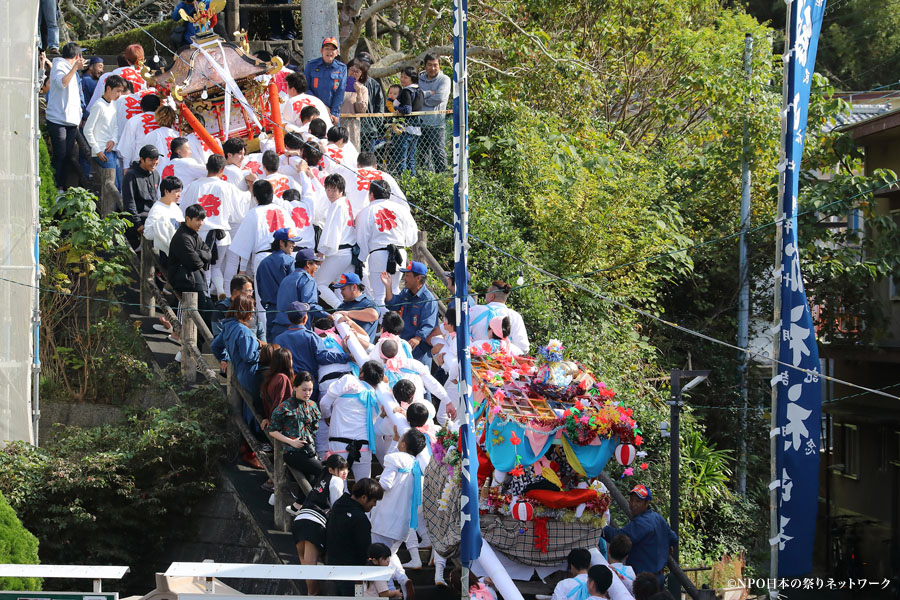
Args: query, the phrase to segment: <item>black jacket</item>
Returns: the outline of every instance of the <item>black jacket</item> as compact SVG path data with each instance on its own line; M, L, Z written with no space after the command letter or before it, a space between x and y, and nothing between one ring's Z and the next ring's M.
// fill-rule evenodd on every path
M339 565L362 566L367 563L367 551L371 541L371 524L361 504L354 500L349 493L344 493L332 506L328 514L326 529L326 541L327 565Z
M183 222L173 236L170 245L168 259L169 280L176 291L195 291L207 294L208 290L203 271L209 266L211 259L211 252L209 248L196 232L191 229Z
M155 171L149 172L140 167L139 161L133 161L123 179L122 186L122 198L125 211L130 214L130 218L136 225L140 225L145 219L153 203L159 198L158 189L160 182L160 174Z

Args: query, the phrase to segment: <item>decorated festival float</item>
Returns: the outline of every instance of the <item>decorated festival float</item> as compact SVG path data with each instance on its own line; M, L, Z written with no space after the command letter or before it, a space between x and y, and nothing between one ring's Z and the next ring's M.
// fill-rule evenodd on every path
M277 56L270 61L261 61L250 54L245 32L236 35L242 45L222 40L211 28L211 22L217 12L224 8L225 0L212 0L208 8L201 2L193 15L181 11L182 20L193 22L198 31L191 44L178 49L171 67L155 76L143 75L147 82L163 97L170 96L176 103L182 131L193 131L199 138L205 149L222 155L220 143L231 137L244 137L250 146L267 132L273 134L277 149L283 152L283 134L277 88L271 76L281 70L283 63Z
M610 494L598 477L613 456L629 475L642 442L641 432L629 409L616 399L615 393L577 361L565 360L561 343L552 339L537 359L494 351L492 346L470 348L478 455L479 508L482 539L505 558L505 568L514 576L510 563L537 568L540 575L564 564L571 548L595 548L609 517ZM426 472L422 506L436 550L447 557L455 554L459 542L460 454L457 435L444 430L433 447L434 459ZM534 568L521 570L532 574Z

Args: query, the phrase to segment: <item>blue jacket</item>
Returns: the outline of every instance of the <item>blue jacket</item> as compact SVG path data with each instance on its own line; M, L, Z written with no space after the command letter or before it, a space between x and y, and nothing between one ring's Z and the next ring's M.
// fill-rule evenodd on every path
M259 383L257 379L257 373L259 366L259 343L251 330L233 318L222 321L222 330L211 343L211 350L219 361L230 359L239 383L253 396L257 396L259 392Z
M227 297L218 301L214 305L215 310L212 314L211 325L211 332L215 337L222 331L225 318L231 304L231 298ZM249 326L256 338L260 341L267 341L266 332L257 315L251 319ZM224 361L230 361L227 355L227 348Z
M298 269L283 279L279 285L276 298L277 314L274 322L286 327L291 325L286 313L290 310L291 303L295 301L305 302L310 305L311 310L308 314L307 328L312 329L312 320L327 315L318 303L318 290L314 280L304 269Z
M385 303L388 310L399 311L405 324L400 337L408 341L414 337L419 337L422 341L413 351L413 357L419 360L424 356L430 356L431 346L425 340L437 324L438 308L435 296L428 290L427 286L423 286L415 296L408 289L404 289L390 300Z
M347 77L347 66L336 58L330 65L326 65L324 59L320 57L308 62L305 67L304 72L307 83L307 93L317 97L330 109L332 115L339 118L344 97ZM326 115L319 116L327 122Z
M339 306L337 310L341 311L362 310L369 308L376 308L375 303L368 297L361 294L358 298L352 301L343 301ZM370 341L374 341L374 337L377 329L378 321L368 322L361 321L354 319L355 322L369 335Z
M330 351L326 350L322 339L310 330L300 325L293 325L275 338L274 342L282 347L290 350L292 355L292 366L295 373L306 371L313 375L314 391L313 399L318 399L318 365L337 364L347 364L351 359L342 352Z
M603 530L603 538L610 542L617 534L625 534L632 540L632 549L625 563L633 568L636 573L645 572L658 573L665 567L669 553L669 548L677 542L677 535L669 526L663 517L653 510L648 509L633 519L624 527L619 529L607 525Z
M272 253L261 261L256 271L256 289L264 307L268 305L275 305L277 301L277 296L280 283L294 271L294 256L279 250Z

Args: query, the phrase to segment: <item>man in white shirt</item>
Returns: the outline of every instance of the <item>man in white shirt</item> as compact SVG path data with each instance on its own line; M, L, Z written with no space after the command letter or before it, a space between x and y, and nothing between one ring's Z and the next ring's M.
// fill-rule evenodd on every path
M518 350L517 354L527 354L530 345L523 319L519 313L506 305L511 289L509 284L501 280L496 280L488 287L484 305L469 306L469 329L472 340L490 339L488 328L492 318L506 316L510 317L510 330L509 341Z
M369 286L372 291L374 301L382 314L387 311L383 308L385 299L385 285L381 278L381 272L389 273L391 277L391 286L394 294L399 294L400 271L398 266L406 263L406 253L404 249L416 243L418 236L418 229L406 203L397 202L391 199L391 193L386 182L377 178L369 186L369 202L356 219L357 235L357 243L359 247L359 260L367 262L369 271Z
M101 178L107 182L114 174L115 188L121 191L122 170L116 146L119 135L116 116L116 108L115 103L124 91L126 85L124 79L116 75L112 75L106 79L103 95L93 107L84 127L84 136L91 148L91 152L101 169ZM105 185L101 194L101 203L100 212L102 217L116 209L116 205L120 200L113 197Z
M226 164L222 179L235 186L241 191L249 192L248 176L252 173L248 170L243 168L243 165L246 153L246 142L241 138L234 137L227 140L223 143L222 147L226 160ZM250 178L250 182L255 181L255 176Z
M394 178L389 174L378 169L375 154L371 152L360 152L357 158L357 170L347 181L347 187L346 194L353 206L354 214L360 214L369 199L369 189L371 182L377 179L384 180L389 186L391 200L398 202L406 203L406 197Z
M80 82L77 74L85 65L81 49L76 42L71 42L62 47L61 56L54 58L49 78L50 85L47 97L46 120L52 146L52 162L55 176L56 188L61 189L66 188L70 165L74 164L77 132L82 116L80 93Z
M327 137L328 143L325 148L324 169L328 174L337 173L343 176L345 180L355 176L355 172L358 160L358 151L349 140L349 133L346 127L336 126L328 130Z
M282 106L281 112L283 123L289 123L299 127L305 124L301 120L300 112L307 106L315 106L321 115L328 115L330 111L320 99L316 97L305 93L307 88L307 83L305 77L302 73L291 73L286 77L285 81L289 98Z
M192 150L187 138L183 137L177 137L170 142L171 156L167 164L161 167L161 176L176 176L181 180L183 185L188 186L195 181L206 176L207 172L206 166L195 159L192 155ZM158 133L160 130L155 131L151 135Z
M175 177L171 176L163 178L160 184L160 199L155 202L151 208L144 224L143 237L153 242L153 247L160 255L161 262L165 267L165 259L168 254L170 242L180 223L184 222L183 212L177 203L182 194L182 183Z
M588 571L591 566L591 557L590 550L577 548L570 551L567 558L568 570L571 577L560 581L554 589L551 600L588 600L590 594L587 587Z
M329 287L344 273L353 271L353 248L356 244L357 236L352 209L349 201L344 195L344 178L336 173L325 177L325 190L329 204L317 250L324 256L324 262L315 277L321 300L333 308L337 308L343 300Z
M262 156L262 166L265 173L264 179L268 181L272 186L276 203L286 207L286 203L283 200L284 192L290 189L295 189L302 194L303 190L301 186L292 178L279 172L280 162L280 156L274 151L265 151Z
M89 99L85 99L89 111L93 111L93 106L98 102L105 89L104 87L105 79L114 76L118 76L122 79L131 82L135 92L139 92L149 86L139 73L137 65L143 62L144 58L144 50L140 44L131 44L124 50L123 54L129 65L125 67L121 67L117 68L110 73L102 75L95 88L94 95Z
M198 233L210 248L213 254L213 259L210 263L209 274L213 289L222 297L228 294L223 273L226 252L231 243L231 231L239 226L250 207L250 196L248 192L242 192L220 178L225 166L225 157L213 154L207 161L207 176L191 183L182 195L179 203L183 211L192 204L201 204L207 215Z
M151 93L143 96L140 101L141 113L130 119L126 120L124 126L119 125L120 136L117 145L117 149L121 155L123 164L127 166L139 158L138 154L141 148L138 144L149 133L159 128L154 113L160 105L160 98L156 95ZM158 153L163 154L161 150L157 148Z
M356 480L371 476L371 465L375 442L375 421L381 410L375 389L382 380L384 375L383 367L375 361L368 361L361 368L358 378L351 374L344 375L330 386L322 398L320 405L322 415L329 425L329 451L347 457Z

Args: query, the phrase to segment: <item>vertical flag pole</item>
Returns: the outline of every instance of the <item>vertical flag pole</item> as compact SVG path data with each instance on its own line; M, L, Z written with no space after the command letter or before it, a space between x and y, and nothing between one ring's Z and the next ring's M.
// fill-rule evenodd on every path
M799 178L808 117L809 102L819 35L825 8L826 0L787 0L786 39L784 57L784 78L778 211L776 236L775 299L776 338L773 353L772 402L770 509L770 583L780 577L801 577L811 571L817 511L821 406L820 366L814 325L805 291L799 256L798 219ZM778 598L778 589L770 590L770 597Z
M453 48L453 148L454 170L454 281L456 289L454 304L456 313L457 353L459 364L459 396L461 467L460 525L461 529L460 556L462 567L462 599L468 599L468 570L481 553L481 541L478 507L477 452L475 447L473 411L471 401L471 374L469 348L468 303L468 277L466 255L468 248L468 134L467 73L467 0L454 0Z
M770 482L777 482L778 404L779 385L777 384L780 368L778 363L779 357L781 325L781 275L784 208L781 201L784 196L786 169L782 169L779 177L777 210L776 215L776 244L774 290L774 329L778 332L773 341L773 357L772 372L774 384L771 389L770 428ZM783 55L783 95L781 117L781 136L780 165L786 165L786 138L789 97L788 99L789 66L791 42L791 6L787 7L784 48ZM770 579L776 579L778 575L778 547L777 540L779 536L778 515L778 488L770 486L769 502L770 512ZM777 598L777 590L770 590L770 595L774 592Z

